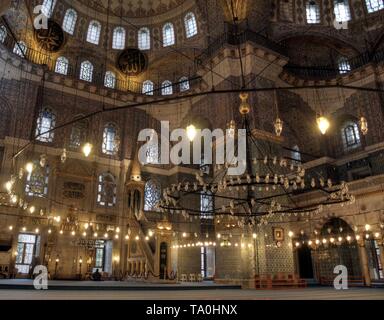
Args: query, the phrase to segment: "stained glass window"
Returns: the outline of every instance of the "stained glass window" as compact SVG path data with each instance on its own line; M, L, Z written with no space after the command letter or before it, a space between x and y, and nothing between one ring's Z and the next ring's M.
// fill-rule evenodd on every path
M348 0L334 0L334 11L335 17L337 22L343 22L351 20L350 10Z
M81 64L80 71L80 79L85 81L92 82L93 76L93 66L91 62L87 61L83 61Z
M74 123L71 133L70 138L70 147L76 149L80 147L86 142L86 138L88 126L88 122L85 120L81 120L83 121L78 121Z
M98 180L97 199L97 203L102 206L111 207L113 207L116 203L116 193L117 189L115 181L115 177L110 173L104 173L99 175Z
M301 155L300 150L298 145L294 145L292 148L291 155L291 157L294 163L300 163L301 161Z
M349 72L350 70L351 72L351 67L349 62L347 58L343 57L341 57L338 61L338 69L340 74L344 74Z
M151 43L150 40L150 31L148 28L144 27L138 31L138 48L141 50L149 50L150 48Z
M189 81L187 77L184 77L180 78L179 82L180 88L180 92L188 91L190 88L190 86Z
M36 140L43 142L52 142L54 137L54 131L49 131L51 130L55 127L56 119L56 117L52 110L48 108L44 108L40 113L38 119L37 118L36 135Z
M49 18L52 14L56 3L56 0L44 0L42 4L42 10L41 10L44 15Z
M185 16L184 20L186 33L186 37L188 38L192 37L197 34L197 25L195 15L191 12Z
M160 201L161 193L161 188L159 184L155 181L151 179L147 182L145 186L144 199L144 210L147 211L155 210L156 208L156 204Z
M154 85L152 81L148 80L147 80L143 82L142 93L148 95L153 95Z
M98 45L99 43L100 36L101 30L101 26L100 22L94 20L92 21L91 21L88 28L87 39L88 42Z
M25 191L28 196L43 197L47 195L48 191L49 170L49 166L41 167L40 162L34 162L33 172L27 174L26 182Z
M173 93L172 82L168 80L167 80L162 83L162 90L161 88L162 95L172 95Z
M320 23L320 8L316 1L312 0L307 2L306 11L307 23L310 24L315 24Z
M25 43L26 42L20 41L16 43L13 50L14 53L22 57L24 57L26 55L27 51L27 47Z
M170 46L175 44L175 37L174 28L172 23L168 23L164 25L163 30L163 46L165 47Z
M375 12L380 10L384 9L384 0L366 0L366 6L369 13Z
M67 75L68 71L69 62L67 58L61 56L56 60L55 71L55 72L60 74Z
M116 27L113 32L113 35L112 48L115 49L121 50L125 48L125 44L126 34L125 29L122 27Z
M115 88L116 82L116 78L115 74L111 71L107 71L105 75L104 82L105 87L111 88Z
M351 121L350 121L346 123L345 123L342 129L342 135L344 150L348 150L352 149L357 148L361 146L361 142L359 129L357 124Z
M213 212L212 212L214 209L214 202L212 194L210 191L206 191L208 192L202 192L200 196L200 211L201 211L200 215L202 218L211 219L214 217Z
M4 43L5 40L7 36L7 31L5 27L6 26L1 25L0 28L0 42L3 43Z
M119 148L119 140L118 131L116 125L112 123L108 123L104 128L103 134L103 138L102 153L110 155L114 155L118 152Z
M68 33L72 35L73 35L74 32L77 19L77 12L73 9L68 9L65 14L63 22L63 30Z

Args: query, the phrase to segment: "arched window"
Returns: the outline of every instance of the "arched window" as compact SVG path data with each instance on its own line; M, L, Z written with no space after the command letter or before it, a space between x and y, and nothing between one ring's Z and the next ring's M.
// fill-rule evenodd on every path
M15 44L13 52L18 55L22 57L24 57L26 55L27 51L27 47L25 43L26 42L20 41L16 43Z
M190 38L196 35L197 33L197 25L195 15L191 12L189 13L187 13L184 19L186 35L187 38Z
M56 3L56 0L44 0L42 4L42 8L41 11L45 16L49 18L52 14Z
M347 121L343 126L341 131L343 143L344 150L349 150L360 147L361 146L361 142L359 129L358 125L355 122L351 121Z
M175 44L175 38L174 27L172 23L168 23L163 26L163 46L165 47L170 46Z
M307 2L306 9L306 13L307 23L310 24L317 24L321 22L320 19L320 8L316 1L315 0L311 0Z
M160 201L161 195L161 188L159 184L155 181L151 179L147 182L145 186L144 199L144 210L147 211L152 211L156 209L156 204Z
M182 77L181 79L180 77L179 84L180 88L180 92L188 91L190 89L190 85L189 81L187 77Z
M113 35L112 48L115 49L121 50L125 48L126 31L125 30L123 27L116 27L113 32Z
M115 88L116 82L116 75L111 71L107 71L105 74L104 82L104 86L110 88Z
M93 74L93 66L91 62L87 61L83 61L81 64L80 71L80 79L85 81L92 82Z
M88 122L85 120L80 120L78 121L77 121L73 124L71 133L70 138L70 147L76 149L81 147L86 141L87 132L88 128ZM78 118L81 116L77 117Z
M109 123L104 127L103 136L102 152L105 154L110 155L114 155L118 152L119 148L120 140L118 134L118 130L115 124L111 123Z
M87 39L88 42L98 45L99 43L100 36L101 30L101 26L100 22L94 20L92 21L91 21L88 28Z
M143 82L142 93L148 95L153 95L154 85L152 81L148 80L147 80Z
M340 57L338 61L338 69L340 74L344 74L349 72L350 70L351 72L351 67L349 62L347 58L345 57Z
M167 80L162 83L161 91L162 95L172 95L173 93L172 82L168 80Z
M49 167L49 166L42 167L38 161L34 161L33 164L33 168L32 172L28 173L26 180L25 191L28 196L32 196L41 197L47 195L48 191Z
M150 31L148 28L144 27L138 30L138 48L141 50L149 50L151 45L150 36Z
M49 130L51 130L55 127L56 121L56 116L51 109L47 108L44 108L39 114L37 121L36 130L36 140L43 142L52 142L54 137L54 132Z
M291 155L292 161L297 164L300 163L301 163L301 155L300 150L298 145L294 145L292 148Z
M77 18L77 12L73 9L68 9L65 14L62 26L64 31L72 35L73 35L75 29Z
M348 0L334 0L334 10L335 18L337 22L343 22L351 20L351 16L350 11Z
M1 25L0 28L0 42L3 43L4 43L5 40L7 36L7 31L5 26Z
M113 207L116 203L116 193L117 189L116 185L115 178L111 173L103 173L99 175L98 180L97 198L97 202L100 206Z
M202 192L200 196L200 217L202 218L209 219L213 219L214 215L213 213L214 207L214 202L212 194L210 191L206 191L208 192Z
M60 74L67 75L68 71L69 62L68 59L62 56L56 60L55 71L55 72Z
M378 11L384 9L384 0L365 0L367 9L368 12L370 13Z

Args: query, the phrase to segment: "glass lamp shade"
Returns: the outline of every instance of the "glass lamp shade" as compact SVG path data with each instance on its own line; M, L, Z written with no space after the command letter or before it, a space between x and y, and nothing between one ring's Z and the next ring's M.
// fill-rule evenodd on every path
M324 136L328 130L330 126L329 120L325 117L323 116L319 116L317 119L317 120L318 127L320 131Z
M247 101L248 98L248 94L246 93L241 93L240 95L241 103L239 108L239 112L243 115L248 114L250 111L250 106Z
M283 121L279 118L278 117L275 121L274 125L276 136L280 137L283 130Z
M366 118L365 117L361 117L360 120L360 129L363 135L366 135L368 132L368 123Z

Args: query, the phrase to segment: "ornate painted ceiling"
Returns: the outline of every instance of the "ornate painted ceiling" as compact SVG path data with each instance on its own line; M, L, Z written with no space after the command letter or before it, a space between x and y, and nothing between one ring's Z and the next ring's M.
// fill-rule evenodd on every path
M154 16L165 13L171 10L188 3L191 0L122 0L76 0L86 6L94 9L99 12L103 13L107 13L108 6L112 12L117 16L130 17L145 17ZM73 0L68 3L73 3L77 1Z

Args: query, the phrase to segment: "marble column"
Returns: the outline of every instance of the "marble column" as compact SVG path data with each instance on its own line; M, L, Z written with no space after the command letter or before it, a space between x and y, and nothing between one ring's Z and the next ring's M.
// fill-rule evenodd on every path
M371 286L371 279L369 271L368 260L368 258L364 241L360 241L362 242L359 242L359 249L360 261L363 278L366 287L367 286Z
M12 0L1 0L0 7L0 16L1 16L10 8Z

